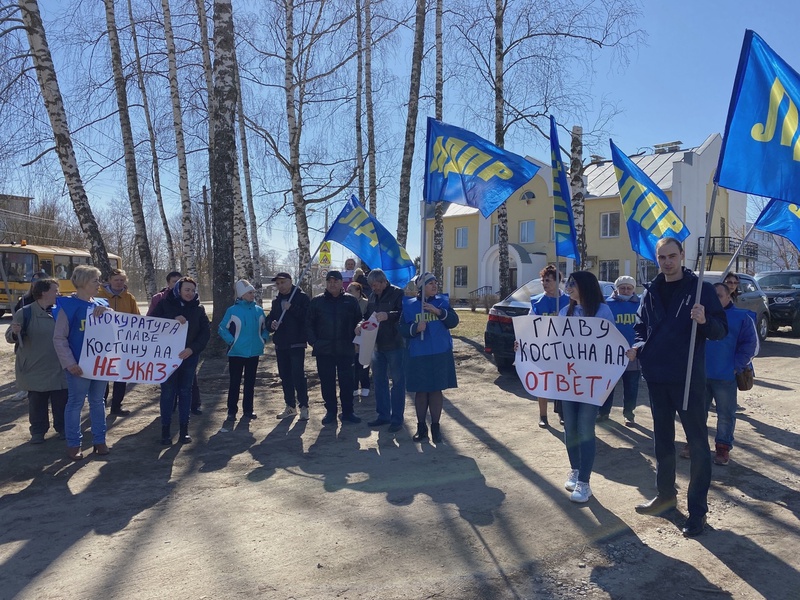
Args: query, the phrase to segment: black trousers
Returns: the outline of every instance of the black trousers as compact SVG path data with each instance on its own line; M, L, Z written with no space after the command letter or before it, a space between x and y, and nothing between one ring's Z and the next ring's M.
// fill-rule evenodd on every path
M244 415L248 415L254 412L254 389L256 372L260 356L248 357L240 357L228 356L229 366L230 380L227 403L228 414L236 414L238 410L238 402L240 386L242 385L242 375L244 371L244 380L242 406Z
M28 391L30 434L44 434L50 429L50 424L48 410L48 406L52 406L53 424L53 428L58 432L64 432L64 414L68 396L68 389L54 390L41 392L37 391Z
M301 408L308 408L308 399L307 380L305 372L305 348L276 348L276 359L279 377L281 381L285 405L295 407L298 403Z
M343 355L325 355L316 357L317 367L319 375L321 392L327 413L337 413L336 381L338 376L340 398L343 416L354 413L353 402L353 391L354 387L353 376L353 354L348 352Z

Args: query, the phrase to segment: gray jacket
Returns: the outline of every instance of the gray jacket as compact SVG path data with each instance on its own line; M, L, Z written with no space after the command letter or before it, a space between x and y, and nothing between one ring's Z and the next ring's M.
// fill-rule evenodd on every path
M41 392L67 389L66 378L53 345L53 335L55 324L54 318L35 301L30 306L32 312L29 324L21 340L16 353L15 367L16 379L18 388L25 391L37 391ZM23 324L23 309L19 309L13 316L12 323ZM13 345L17 340L17 336L13 334L10 326L6 332L6 340Z

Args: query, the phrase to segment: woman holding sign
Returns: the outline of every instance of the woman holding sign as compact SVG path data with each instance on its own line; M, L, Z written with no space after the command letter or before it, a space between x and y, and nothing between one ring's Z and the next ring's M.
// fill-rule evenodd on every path
M88 397L93 443L93 451L99 455L105 455L110 452L106 442L106 428L104 396L107 382L102 380L94 380L83 377L84 373L78 364L84 339L85 322L88 310L93 308L93 314L97 316L109 309L106 300L93 297L98 291L101 271L93 266L79 265L74 269L71 280L76 290L74 294L68 297L59 297L56 303L53 341L59 361L66 372L68 394L64 424L67 443L67 454L74 461L83 459L81 448L81 413L85 402Z
M572 492L570 498L573 502L586 503L592 494L589 483L596 451L595 424L599 409L597 405L575 401L562 401L565 435L565 443L571 468L564 488ZM569 297L569 304L559 312L559 316L598 317L614 322L614 315L605 302L598 280L590 271L576 271L571 274L565 285L565 289Z
M458 325L459 319L455 310L451 309L447 296L438 295L438 282L433 274L427 272L417 278L417 288L420 294L415 298L404 298L402 321L400 325L401 334L407 339L405 363L407 391L415 392L415 404L418 423L414 441L428 440L427 413L431 415L431 438L434 443L441 443L440 418L443 406L443 389L458 387L457 383L452 340L449 330Z

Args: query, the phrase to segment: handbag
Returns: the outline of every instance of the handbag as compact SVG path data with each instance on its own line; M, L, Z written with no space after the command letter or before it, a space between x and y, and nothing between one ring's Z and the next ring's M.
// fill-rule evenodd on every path
M747 391L753 388L754 382L754 372L752 367L748 366L741 371L735 374L737 386L738 390L743 391Z

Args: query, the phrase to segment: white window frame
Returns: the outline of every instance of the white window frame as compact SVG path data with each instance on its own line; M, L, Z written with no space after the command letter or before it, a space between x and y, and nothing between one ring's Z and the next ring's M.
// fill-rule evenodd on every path
M463 288L468 287L468 266L454 266L454 287ZM463 274L463 282L461 280Z
M528 244L535 243L535 220L525 220L519 222L519 243L524 244ZM531 235L531 239L523 239L523 231L529 229L528 233L532 234Z
M468 236L469 228L465 226L466 227L459 227L455 228L455 248L459 249L468 248Z
M600 239L611 238L616 238L620 237L621 221L621 215L619 211L612 212L600 213ZM617 220L616 229L616 233L611 232L612 226L612 218L615 214Z
M601 280L614 282L619 276L619 272L620 262L617 258L616 260L600 260L598 267L598 279ZM617 272L609 275L608 271L610 265L614 265L617 267L614 269ZM606 271L604 274L604 270Z

